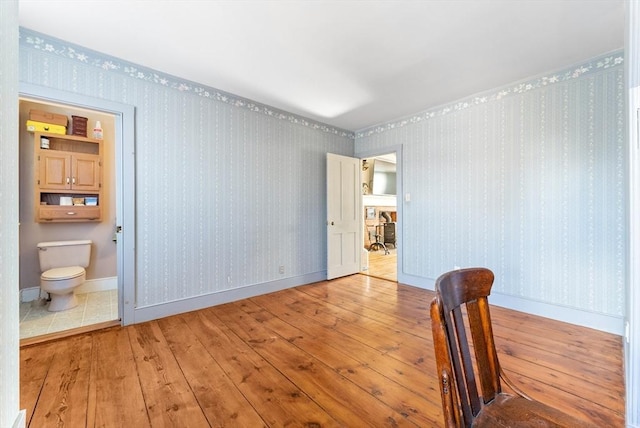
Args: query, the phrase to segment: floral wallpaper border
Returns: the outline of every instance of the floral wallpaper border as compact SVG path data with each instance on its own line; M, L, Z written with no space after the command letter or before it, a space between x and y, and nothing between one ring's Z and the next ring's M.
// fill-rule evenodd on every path
M493 102L514 94L522 94L542 87L567 81L598 72L605 69L622 65L624 60L623 51L617 51L594 59L586 63L548 75L534 79L505 86L496 91L489 91L483 95L473 96L457 102L447 104L438 108L424 111L397 121L366 128L355 133L355 138L362 138L381 133L433 118L464 110L484 103Z
M85 65L90 65L109 72L117 72L135 79L139 79L183 92L189 92L202 97L218 101L234 106L313 129L347 138L354 139L355 135L353 132L334 127L293 114L210 87L169 75L100 53L24 28L20 26L20 45L77 61Z
M352 139L367 137L426 120L473 107L485 103L499 100L510 95L520 94L546 86L559 83L597 72L601 70L622 65L624 61L623 51L617 51L556 73L501 88L496 91L490 91L485 94L471 97L454 103L450 103L435 109L426 110L399 120L353 132L318 122L210 87L162 73L62 41L20 26L20 45L78 61L83 64L97 67L110 72L118 72L133 78L147 81L183 92L187 92L275 118L324 132Z

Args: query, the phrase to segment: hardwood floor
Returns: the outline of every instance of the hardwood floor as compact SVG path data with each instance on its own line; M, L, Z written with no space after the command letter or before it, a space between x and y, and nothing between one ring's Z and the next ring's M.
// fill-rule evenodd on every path
M21 348L21 407L27 409L28 427L237 427L282 426L321 427L442 426L439 392L437 388L428 308L433 292L362 275L322 282L132 326L112 328ZM604 427L624 427L624 387L621 337L499 308L492 307L493 324L502 365L512 378L536 399Z
M397 281L397 249L391 246L388 249L389 253L385 254L384 250L370 251L368 253L369 260L368 269L362 272L362 273L366 275L389 280L390 281Z

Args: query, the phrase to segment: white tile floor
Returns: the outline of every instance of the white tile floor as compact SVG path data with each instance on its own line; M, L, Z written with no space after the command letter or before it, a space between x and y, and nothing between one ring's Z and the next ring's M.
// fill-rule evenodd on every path
M107 321L118 319L118 307L117 290L109 290L76 295L80 305L72 309L58 312L49 312L46 305L42 306L34 302L25 302L20 304L20 338L22 339L61 331Z

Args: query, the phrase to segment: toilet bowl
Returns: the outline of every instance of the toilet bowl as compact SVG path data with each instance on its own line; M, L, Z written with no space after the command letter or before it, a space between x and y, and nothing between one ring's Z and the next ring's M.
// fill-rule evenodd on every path
M40 279L40 288L49 294L51 299L47 310L55 312L75 308L78 304L75 294L75 289L86 281L86 273L85 268L89 266L91 243L88 239L79 241L66 241L44 242L38 244L40 266L42 273Z
M41 276L40 281L40 285L42 290L50 294L51 300L48 307L48 311L60 311L74 308L79 304L75 295L75 289L86 281L86 273L85 269L79 266L72 266L70 267L56 268L45 271Z

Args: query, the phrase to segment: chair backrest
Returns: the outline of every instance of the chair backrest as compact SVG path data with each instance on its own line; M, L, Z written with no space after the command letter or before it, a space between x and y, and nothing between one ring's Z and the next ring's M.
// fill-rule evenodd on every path
M436 282L436 296L431 305L432 327L441 394L447 427L469 426L484 404L492 400L501 390L499 364L495 347L487 298L490 292L494 279L493 272L484 268L469 268L448 272L439 277ZM470 341L475 352L471 353Z

